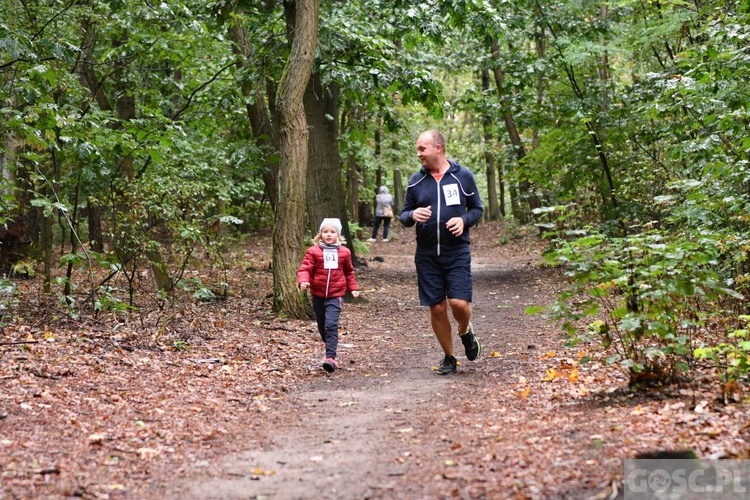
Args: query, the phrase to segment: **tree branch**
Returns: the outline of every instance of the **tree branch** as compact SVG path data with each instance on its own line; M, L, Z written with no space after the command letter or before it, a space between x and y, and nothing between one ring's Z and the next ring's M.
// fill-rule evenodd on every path
M30 39L33 40L43 33L47 26L49 26L53 21L75 5L79 0L71 0L71 2L60 11L51 17Z
M235 60L221 68L208 80L202 84L192 91L184 105L176 112L174 114L172 118L173 121L177 121L182 113L185 112L192 102L192 101L198 93L216 80L219 76L222 73L229 68L237 64Z

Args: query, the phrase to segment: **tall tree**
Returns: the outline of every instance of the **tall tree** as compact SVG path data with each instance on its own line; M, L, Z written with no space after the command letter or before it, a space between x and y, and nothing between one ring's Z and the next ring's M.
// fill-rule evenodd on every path
M220 18L227 26L229 37L232 42L232 49L237 58L237 66L242 76L240 80L241 91L244 98L246 112L251 128L255 145L261 152L261 159L264 163L263 178L266 191L273 211L276 207L278 192L278 161L279 141L278 118L274 115L277 111L275 101L277 88L271 76L274 72L273 63L273 55L265 55L257 43L259 37L265 37L263 45L267 47L274 47L275 32L259 20L273 19L275 15L274 1L268 1L258 5L255 12L248 12L247 4L239 0L233 0L224 4L220 11ZM253 31L249 33L246 23L252 25ZM271 54L275 51L266 49ZM251 75L246 73L255 72Z
M500 204L498 204L498 192L495 174L498 170L498 180L500 184L500 190L501 196L504 192L503 187L502 165L497 165L494 144L494 135L492 132L492 121L490 113L486 110L482 111L482 121L484 144L484 152L487 186L487 201L488 209L487 213L490 220L500 220L500 216L504 215L504 205L502 195L500 199ZM484 69L482 72L482 94L485 95L489 93L490 87L489 81L490 79L488 70Z
M339 114L338 105L340 90L336 81L323 86L320 71L315 70L308 83L304 98L304 103L310 137L308 146L309 156L307 179L307 202L308 226L312 233L316 233L321 220L326 217L336 217L340 219L343 227L342 231L348 242L351 243L348 227L348 218L344 194L337 122L336 118Z
M288 18L294 20L291 50L279 88L277 102L280 130L279 193L272 238L273 245L274 311L297 318L308 317L309 305L296 286L296 272L303 252L307 163L308 159L308 132L303 99L307 85L312 73L318 33L319 0L299 0L295 3L284 2Z
M505 86L505 73L502 66L499 41L493 37L490 42L493 65L492 71L497 91L501 104L503 121L518 162L522 163L526 153L525 147L521 139L521 136L517 126L509 94ZM532 192L532 185L527 179L523 179L520 185L521 195L532 210L540 206L539 201L535 193ZM529 214L524 210L515 210L514 215L521 223L525 223L529 222ZM520 206L517 202L515 206Z

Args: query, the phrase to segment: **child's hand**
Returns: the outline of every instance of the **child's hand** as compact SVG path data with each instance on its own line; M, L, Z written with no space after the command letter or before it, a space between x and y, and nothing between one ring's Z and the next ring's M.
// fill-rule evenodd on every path
M351 292L353 297L356 298L358 298L360 294L361 293L357 290L355 290Z
M310 285L310 283L308 282L303 282L301 283L300 283L299 287L301 290L305 290L309 289Z

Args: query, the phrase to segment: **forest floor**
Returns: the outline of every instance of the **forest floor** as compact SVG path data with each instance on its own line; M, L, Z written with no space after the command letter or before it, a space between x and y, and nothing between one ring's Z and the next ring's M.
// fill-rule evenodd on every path
M237 253L225 257L232 266L229 298L221 302L183 302L175 306L74 318L52 298L42 296L36 279L19 282L17 297L0 335L0 499L81 497L88 498L259 499L333 498L411 499L462 498L622 498L623 460L642 452L690 448L702 457L748 457L749 410L747 404L722 404L712 379L697 374L692 383L639 393L628 390L625 374L600 362L578 365L582 356L603 357L593 346L564 347L560 328L538 315L525 315L526 307L549 304L565 286L561 271L539 265L544 244L534 234L508 230L504 224L484 224L473 231L474 327L484 347L479 360L468 362L457 339L460 367L455 375L439 376L434 371L442 356L429 325L428 311L418 305L413 257L413 231L397 227L390 243L376 242L357 271L362 297L345 305L341 320L340 369L330 375L322 370L323 347L312 321L286 320L271 316L270 238L254 234ZM196 274L208 280L214 271L207 267Z

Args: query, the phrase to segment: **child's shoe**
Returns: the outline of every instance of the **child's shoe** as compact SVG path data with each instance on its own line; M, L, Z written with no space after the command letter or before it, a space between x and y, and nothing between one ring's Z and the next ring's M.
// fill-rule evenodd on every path
M371 237L372 238L368 238L367 241L368 242L376 242L376 239Z
M330 373L335 371L339 366L337 362L334 358L327 358L322 365L325 371Z

